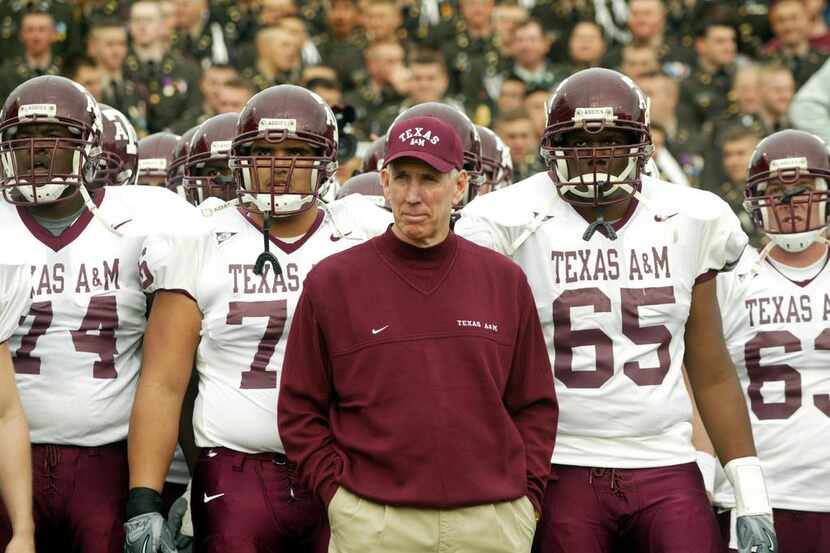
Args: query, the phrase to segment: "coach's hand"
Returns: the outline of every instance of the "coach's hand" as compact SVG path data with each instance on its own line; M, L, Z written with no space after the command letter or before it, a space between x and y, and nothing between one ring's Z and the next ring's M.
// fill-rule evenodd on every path
M124 525L125 533L124 553L177 553L174 537L162 514L163 504L160 494L151 488L134 488L130 490L127 505L127 521Z
M736 535L739 553L778 553L778 545L773 523L772 508L769 501L761 465L757 457L746 457L730 460L723 469L735 490L736 510Z

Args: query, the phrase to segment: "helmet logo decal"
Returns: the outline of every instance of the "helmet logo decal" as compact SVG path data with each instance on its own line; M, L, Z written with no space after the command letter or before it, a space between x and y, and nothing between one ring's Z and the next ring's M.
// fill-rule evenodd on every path
M36 116L54 118L57 113L57 104L25 104L20 106L18 112L18 116L21 121L32 118Z
M784 158L772 160L770 163L770 172L774 173L786 170L799 169L807 170L808 166L808 162L806 157L795 157L791 158Z
M296 133L297 125L297 119L277 118L263 118L259 120L258 131L267 130L286 130L290 133Z
M232 144L232 140L218 140L212 142L210 148L210 155L222 155L227 154L230 149Z
M579 107L575 109L575 113L573 119L574 123L582 123L588 121L602 121L606 123L612 123L619 117L615 116L613 107Z

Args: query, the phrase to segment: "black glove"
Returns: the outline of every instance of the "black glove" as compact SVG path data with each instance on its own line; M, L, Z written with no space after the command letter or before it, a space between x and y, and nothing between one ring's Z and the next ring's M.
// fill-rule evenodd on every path
M129 494L127 504L127 521L124 525L125 533L124 553L178 553L173 536L162 514L163 508L163 502L159 493L149 488L132 488Z

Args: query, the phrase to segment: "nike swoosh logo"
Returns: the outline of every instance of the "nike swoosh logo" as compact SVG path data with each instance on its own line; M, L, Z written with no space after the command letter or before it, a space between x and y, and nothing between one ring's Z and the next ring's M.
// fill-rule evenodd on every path
M336 236L333 232L330 236L330 240L334 242L338 241L342 238L346 237L352 234L352 230L348 232L339 236Z
M122 226L133 220L134 219L128 219L114 226L113 229L116 230Z
M150 540L150 536L146 536L144 542L142 546L141 553L151 553L148 548Z
M655 221L660 222L666 221L679 214L679 212L676 212L664 217L661 217L657 215L654 216L655 220Z
M390 326L388 325L387 325L377 329L372 328L372 334L375 335L380 333L387 329Z
M208 503L213 500L221 497L225 495L224 493L221 493L211 496L206 495L208 494L204 494L204 503Z

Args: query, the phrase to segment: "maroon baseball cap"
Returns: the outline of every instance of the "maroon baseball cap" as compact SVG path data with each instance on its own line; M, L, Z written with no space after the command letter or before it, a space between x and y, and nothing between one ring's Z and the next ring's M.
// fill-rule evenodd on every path
M407 119L394 124L390 129L387 135L387 153L384 159L383 168L396 159L408 157L423 161L441 173L447 173L454 169L462 170L464 161L463 154L463 147L456 131L449 125L436 117L428 116L420 116Z

